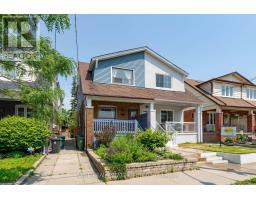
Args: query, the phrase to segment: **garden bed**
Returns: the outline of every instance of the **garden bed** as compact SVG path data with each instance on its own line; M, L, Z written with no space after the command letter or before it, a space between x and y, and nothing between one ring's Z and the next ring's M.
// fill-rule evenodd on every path
M256 177L253 178L241 181L238 181L234 184L237 185L256 185Z
M148 176L153 175L162 174L180 171L192 170L197 169L196 163L196 159L185 159L181 160L163 160L153 161L138 163L134 163L126 164L126 179L144 176ZM89 149L88 148L87 152L90 159L100 174L101 177L105 180L112 181L110 180L115 180L119 179L117 174L111 171L107 164L105 160L101 159L97 154L95 154L93 150Z

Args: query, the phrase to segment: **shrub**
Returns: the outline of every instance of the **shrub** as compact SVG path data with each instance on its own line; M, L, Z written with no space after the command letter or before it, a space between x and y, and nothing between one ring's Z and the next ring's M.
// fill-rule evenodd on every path
M104 159L105 159L106 155L106 150L107 150L105 145L101 144L97 150L95 152L97 155Z
M237 142L242 143L244 143L248 141L248 136L243 134L240 134L239 136L238 134L236 138Z
M0 121L0 152L21 151L25 151L27 148L32 147L37 149L43 147L43 146L46 142L47 138L49 138L50 134L50 132L47 126L36 120L31 118L27 118L12 116L13 117L8 117L1 120Z
M99 143L100 144L102 144L106 146L110 146L109 145L115 137L116 135L116 131L115 127L111 126L106 126L103 130L103 132L102 133L98 133L95 135L96 139Z
M156 149L157 148L161 148L165 147L166 143L170 140L170 136L166 133L158 130L153 131L152 129L147 129L147 130L143 132L144 131L138 131L136 134L136 138L139 143L140 143L150 151L152 151Z
M233 143L234 142L233 138L229 137L227 137L226 139L225 137L225 142L228 143Z

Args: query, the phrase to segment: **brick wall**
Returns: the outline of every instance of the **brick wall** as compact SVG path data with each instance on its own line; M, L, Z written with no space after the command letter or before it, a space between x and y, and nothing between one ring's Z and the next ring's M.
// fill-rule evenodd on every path
M99 101L93 101L92 104L94 108L94 114L95 118L98 118L98 110L99 106L112 106L116 107L117 117L117 119L122 120L127 120L128 118L128 110L131 109L137 109L138 111L138 116L137 116L139 119L140 105L141 104L135 103L129 103L117 102Z
M194 122L194 119L195 109L187 111L184 112L184 122Z
M247 118L247 128L248 130L247 131L251 133L253 133L255 130L255 124L256 126L255 122L256 124L255 118L255 114L251 114L253 115L248 115Z
M88 107L86 108L85 109L85 115L86 113L85 121L86 137L86 148L93 148L94 138L93 124L94 114L94 108L92 107Z

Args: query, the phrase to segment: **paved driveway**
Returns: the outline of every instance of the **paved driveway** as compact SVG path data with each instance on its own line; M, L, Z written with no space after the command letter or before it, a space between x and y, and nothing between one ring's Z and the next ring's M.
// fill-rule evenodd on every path
M96 184L105 184L101 181L100 181L89 160L86 154L80 151L76 151L72 145L68 145L66 149L61 151L59 154L49 154L35 171L34 175L28 179L25 183L27 185L33 184L40 185L73 185Z

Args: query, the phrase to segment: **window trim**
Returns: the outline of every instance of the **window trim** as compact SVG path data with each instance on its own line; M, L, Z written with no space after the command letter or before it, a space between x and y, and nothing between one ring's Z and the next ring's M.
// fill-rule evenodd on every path
M155 87L158 89L169 89L169 90L173 88L172 86L173 86L172 82L173 82L172 78L173 80L173 76L168 74L168 76L167 74L155 73ZM166 76L170 77L170 86L172 87L163 87L165 86L161 87L157 86L157 75L162 75L164 78ZM164 81L164 79L162 80ZM163 83L164 86L164 82Z
M135 70L133 67L132 69L126 68L121 67L111 66L111 84L123 85L130 86L135 86ZM131 84L117 83L113 82L113 68L117 69L126 70L132 71L133 79L133 83Z
M221 88L221 96L224 97L234 97L234 86L226 85L222 85ZM229 88L229 93L230 95L227 95L227 88ZM225 87L225 91L223 95L223 87ZM232 95L231 95L230 88L232 88Z
M248 87L247 89L246 87L246 98L249 100L256 100L256 88L252 88ZM251 99L251 95L252 93L252 97Z
M114 116L113 120L117 119L117 106L107 105L99 105L97 109L97 118L100 119L107 119L105 118L100 118L99 115L99 109L102 108L114 108L115 110L115 118Z
M18 116L20 116L18 114L18 110L19 108L23 108L24 110L24 116L23 117L27 118L28 116L27 115L27 111L29 107L31 110L31 107L27 105L23 104L16 104L15 107L15 115Z
M172 115L173 121L170 122L175 122L174 117L175 115L174 110L170 109L160 109L160 123L163 123L162 120L161 112L164 111L172 111L172 114L173 116ZM168 121L167 120L167 122L168 122Z

